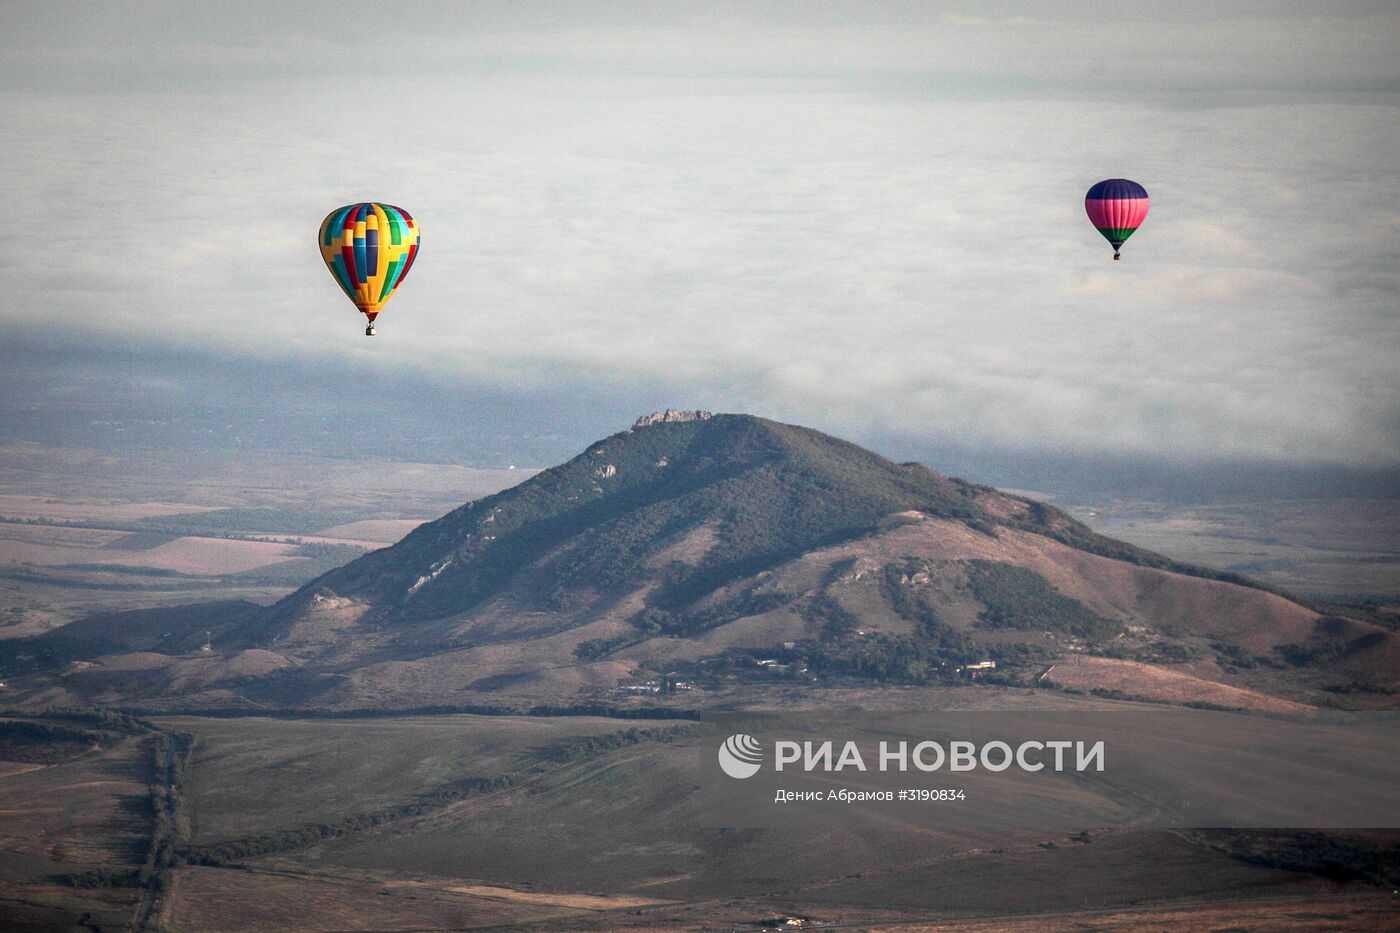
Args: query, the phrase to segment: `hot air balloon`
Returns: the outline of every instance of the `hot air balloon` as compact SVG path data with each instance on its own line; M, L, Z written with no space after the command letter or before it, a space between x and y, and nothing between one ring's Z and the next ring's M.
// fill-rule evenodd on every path
M1120 178L1101 181L1091 187L1086 195L1085 208L1092 223L1114 248L1114 260L1120 260L1119 249L1143 222L1149 210L1149 197L1145 188L1136 182Z
M337 282L368 320L365 335L375 336L374 320L405 277L415 261L421 239L419 228L406 210L387 204L364 202L337 208L326 217L320 228L318 243L323 259Z

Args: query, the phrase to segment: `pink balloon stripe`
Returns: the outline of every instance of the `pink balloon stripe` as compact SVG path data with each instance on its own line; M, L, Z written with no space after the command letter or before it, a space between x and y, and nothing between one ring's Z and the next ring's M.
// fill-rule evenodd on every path
M1098 228L1131 229L1141 225L1148 213L1150 198L1132 198L1130 199L1086 199L1085 204L1086 211L1093 225Z

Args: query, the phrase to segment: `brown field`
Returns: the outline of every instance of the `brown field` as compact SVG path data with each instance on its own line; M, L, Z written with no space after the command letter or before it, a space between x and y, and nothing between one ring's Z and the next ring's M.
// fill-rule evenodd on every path
M142 552L136 565L194 575L234 574L295 559L293 546L262 541L247 541L200 537L184 537ZM118 560L108 560L112 563L122 562Z
M115 542L130 537L129 533L116 531L38 526L0 522L0 565L8 564L59 565L74 563L93 563L111 559L115 556L120 562L121 552L106 550Z
M77 866L124 866L142 851L149 834L147 803L150 772L146 738L128 737L53 765L8 770L0 780L0 853L42 859L53 871L72 870Z
M430 519L420 519L366 520L339 525L321 530L319 534L332 538L374 542L381 544L391 544L396 542L425 521Z
M606 735L629 728L675 725L641 720L624 722L592 717L497 717L447 715L354 720L216 719L173 717L159 719L163 725L200 736L189 787L194 841L209 842L352 815L407 800L467 777L488 777L515 772L536 760L541 748L574 735Z
M15 519L44 519L58 521L103 522L131 522L139 519L210 510L218 507L185 503L110 500L78 498L55 498L48 496L14 495L0 495L0 518Z
M1046 673L1045 679L1063 687L1085 691L1105 689L1160 702L1177 703L1199 701L1237 709L1280 712L1303 711L1312 707L1249 690L1214 682L1180 671L1134 661L1080 655L1068 657L1055 663Z
M85 551L100 550L131 538L132 534L124 531L0 522L0 558L8 558L13 549L26 545L38 548L71 549L75 551Z
M64 566L69 564L110 565L117 567L144 568L200 576L235 574L296 559L295 546L267 541L250 541L201 537L182 537L142 549L113 548L112 543L136 536L128 533L76 529L39 529L26 526L0 525L0 564L20 564ZM63 543L42 543L45 537ZM24 529L16 535L9 532L14 528ZM84 538L88 543L77 543Z
M188 868L175 871L172 891L163 899L159 920L169 930L267 931L460 929L526 923L555 927L603 908L501 897L488 887L484 895L465 887L442 882L389 880L347 873L331 874L257 870L246 871L211 868Z
M124 931L129 929L136 901L135 892L128 888L101 888L77 890L65 885L43 882L18 884L0 878L0 928L27 933L77 933L81 931Z

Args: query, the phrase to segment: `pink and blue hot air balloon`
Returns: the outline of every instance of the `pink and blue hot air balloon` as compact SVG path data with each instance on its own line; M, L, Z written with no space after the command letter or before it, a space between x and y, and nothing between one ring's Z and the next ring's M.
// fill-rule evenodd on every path
M1086 195L1085 208L1092 223L1114 248L1114 260L1120 260L1119 249L1143 222L1149 210L1149 196L1144 187L1133 181L1119 178L1101 181L1091 187Z

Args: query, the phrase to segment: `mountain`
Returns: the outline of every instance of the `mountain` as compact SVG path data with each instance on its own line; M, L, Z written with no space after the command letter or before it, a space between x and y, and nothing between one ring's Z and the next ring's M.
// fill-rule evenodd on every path
M1364 621L1331 618L1245 580L1182 564L1093 532L1054 507L945 476L916 463L899 464L820 432L750 416L668 411L648 416L561 465L421 526L399 542L333 570L265 610L233 613L214 628L217 650L195 658L204 632L173 635L165 645L139 644L31 688L48 702L132 698L161 703L403 707L432 704L620 702L678 702L670 691L690 692L687 702L715 701L742 691L809 692L827 687L963 685L1048 686L1233 706L1270 707L1357 689L1392 690L1396 637ZM120 672L142 670L141 682Z
M699 563L673 562L651 603L673 611L734 580L770 568L801 553L872 532L891 514L910 511L959 523L991 536L997 526L1033 530L1083 550L1143 565L1214 576L1095 534L1057 509L942 476L917 463L895 464L855 445L809 430L750 416L671 411L641 418L632 429L598 442L576 458L511 489L467 505L414 531L397 545L363 557L312 582L282 604L282 611L299 612L317 595L350 598L372 607L368 617L394 625L413 624L465 612L505 590L524 568L536 567L532 580L545 608L558 608L591 593L642 580L664 550L703 529L714 540Z

